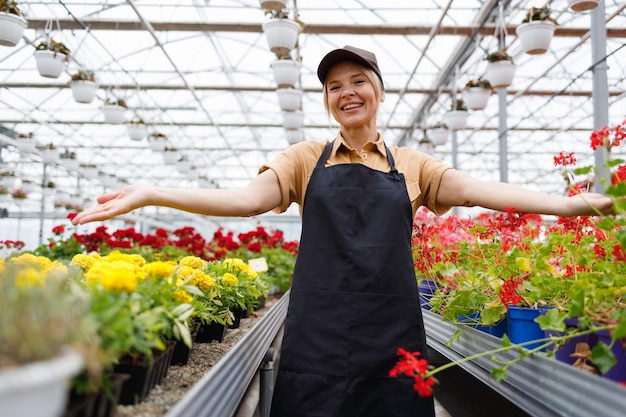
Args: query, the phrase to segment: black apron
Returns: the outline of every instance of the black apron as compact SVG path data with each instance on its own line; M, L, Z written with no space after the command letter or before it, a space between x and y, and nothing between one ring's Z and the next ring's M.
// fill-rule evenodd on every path
M412 389L413 381L407 377L390 378L387 374L397 361L397 347L426 354L425 336L411 251L412 211L403 175L397 171L390 150L385 148L391 169L388 173L375 170L361 164L342 164L324 167L334 144L330 142L320 157L307 187L303 207L301 239L296 263L271 410L271 417L434 417L433 397L422 398Z

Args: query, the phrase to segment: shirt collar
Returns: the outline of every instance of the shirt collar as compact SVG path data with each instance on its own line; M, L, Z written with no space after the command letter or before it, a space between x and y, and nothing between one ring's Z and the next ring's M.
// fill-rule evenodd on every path
M370 149L373 144L376 150L383 156L386 158L387 156L385 145L383 138L381 133L379 131L378 135L378 139L374 142L367 142L363 148ZM351 149L350 148L339 131L336 136L332 151L331 152L331 156L334 157L339 149L343 147L347 149Z

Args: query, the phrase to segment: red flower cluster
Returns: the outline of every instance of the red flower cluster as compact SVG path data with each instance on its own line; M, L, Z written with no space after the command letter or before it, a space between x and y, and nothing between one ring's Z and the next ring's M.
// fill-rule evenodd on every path
M523 301L522 297L518 294L517 289L521 284L524 279L512 277L505 281L500 288L499 292L499 296L502 303L508 311L510 305L514 305L514 306Z
M432 386L436 385L436 380L432 377L428 375L428 363L426 359L420 358L421 354L420 352L415 352L411 353L399 346L397 353L400 358L395 365L389 372L389 376L393 378L403 375L412 378L414 382L413 389L422 397L427 397L432 395Z
M561 165L564 166L571 165L575 165L577 161L574 155L574 152L569 153L568 155L564 155L564 151L560 151L559 155L553 157L554 159L554 165L557 166Z

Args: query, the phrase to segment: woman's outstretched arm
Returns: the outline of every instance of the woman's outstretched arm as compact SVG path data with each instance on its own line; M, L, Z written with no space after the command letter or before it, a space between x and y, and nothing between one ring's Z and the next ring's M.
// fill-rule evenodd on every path
M131 185L110 193L98 197L98 205L80 213L72 220L73 224L82 224L90 222L106 220L145 206L163 206L198 214L218 216L239 216L244 217L264 213L278 206L281 202L281 192L277 175L271 170L266 170L251 181L244 189L238 190L204 189L197 188L191 189L168 188L148 185Z
M613 201L608 197L595 193L585 193L569 197L552 195L533 191L510 184L498 182L479 181L460 171L450 169L443 175L437 197L437 202L442 205L453 206L477 206L502 211L513 208L516 212L554 215L565 217L570 217L580 215L597 215L614 214Z

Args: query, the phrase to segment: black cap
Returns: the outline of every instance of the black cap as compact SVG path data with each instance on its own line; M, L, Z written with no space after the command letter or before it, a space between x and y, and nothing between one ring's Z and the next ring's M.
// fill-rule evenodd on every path
M323 84L330 69L339 62L352 61L360 64L374 71L382 82L382 77L375 54L369 51L351 46L345 46L342 48L333 50L326 55L321 61L318 67L317 73L318 77Z

